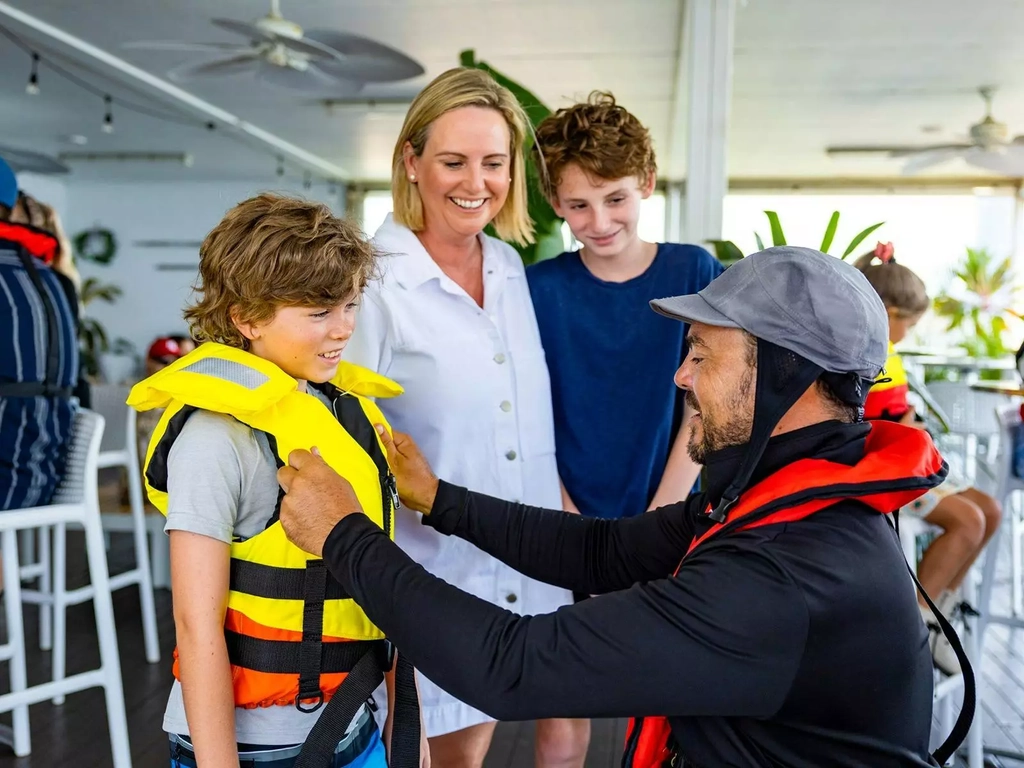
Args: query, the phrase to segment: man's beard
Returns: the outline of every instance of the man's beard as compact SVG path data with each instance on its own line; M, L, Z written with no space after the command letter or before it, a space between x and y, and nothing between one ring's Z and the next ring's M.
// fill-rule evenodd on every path
M749 441L752 432L754 403L752 393L755 367L751 366L744 373L734 396L721 409L724 421L700 410L698 402L692 390L686 390L685 402L694 410L700 413L701 436L699 442L692 432L686 449L690 457L697 464L705 464L708 454L730 446L741 445Z

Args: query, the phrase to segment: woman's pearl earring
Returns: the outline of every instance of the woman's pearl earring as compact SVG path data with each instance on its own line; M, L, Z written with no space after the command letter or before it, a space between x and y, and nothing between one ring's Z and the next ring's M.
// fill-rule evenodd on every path
M414 175L410 175L409 179L411 182L415 182L416 180L416 176Z

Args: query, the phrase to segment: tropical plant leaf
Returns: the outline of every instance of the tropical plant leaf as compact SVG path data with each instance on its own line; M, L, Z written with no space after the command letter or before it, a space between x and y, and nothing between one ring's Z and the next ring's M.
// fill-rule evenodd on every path
M847 247L841 258L844 260L855 251L856 248L872 233L884 224L884 222L880 222L866 228L856 235Z
M82 306L86 306L93 301L100 300L109 303L111 303L121 296L123 292L119 286L112 284L102 284L96 277L90 277L83 282L80 295L80 302Z
M755 231L755 240L757 247L759 251L765 250L764 244L759 234Z
M769 221L771 231L773 246L784 246L787 244L777 212L773 211L764 211Z
M732 264L744 258L744 254L732 241L724 240L708 240L707 242L714 248L716 257L722 264Z
M840 216L839 211L834 211L829 221L819 250L824 253L828 253L834 239Z

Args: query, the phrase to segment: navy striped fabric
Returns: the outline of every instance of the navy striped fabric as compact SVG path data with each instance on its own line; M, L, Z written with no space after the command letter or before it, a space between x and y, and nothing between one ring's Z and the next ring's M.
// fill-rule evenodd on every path
M39 259L34 260L48 301L55 310L59 333L56 339L49 338L45 303L18 254L23 245L12 240L0 239L0 383L45 381L47 357L51 344L55 344L59 353L56 386L72 388L76 383L79 367L79 359L73 310L57 275ZM48 504L60 478L76 405L70 398L44 397L0 397L0 511Z

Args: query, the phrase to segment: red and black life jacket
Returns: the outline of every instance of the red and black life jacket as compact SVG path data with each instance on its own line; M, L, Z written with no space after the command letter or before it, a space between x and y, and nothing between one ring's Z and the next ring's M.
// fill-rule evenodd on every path
M796 522L845 500L855 500L882 514L888 514L911 502L939 483L945 475L944 463L926 431L887 422L874 422L868 435L863 458L853 466L812 458L798 460L746 490L728 513L725 522L694 538L676 570L676 576L685 565L687 557L709 540L736 532L779 523ZM676 758L668 717L631 718L628 726L622 768L661 768L674 764Z

